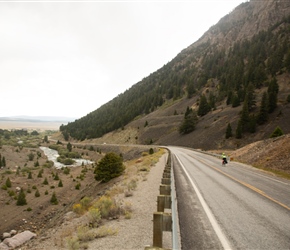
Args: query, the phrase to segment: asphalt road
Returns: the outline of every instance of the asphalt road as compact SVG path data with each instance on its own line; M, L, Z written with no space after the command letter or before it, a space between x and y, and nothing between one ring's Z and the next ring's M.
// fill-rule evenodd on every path
M221 159L205 154L191 150L174 147L169 147L172 154L172 160L174 172L180 228L181 246L183 250L200 249L244 249L263 250L290 249L290 181L275 177L249 166L234 162L230 162L224 167L221 163Z

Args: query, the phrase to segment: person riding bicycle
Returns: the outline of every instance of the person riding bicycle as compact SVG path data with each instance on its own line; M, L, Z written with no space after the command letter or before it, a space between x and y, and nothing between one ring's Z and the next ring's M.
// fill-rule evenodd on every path
M226 153L222 153L222 155L223 163L225 164L229 163L227 161L227 158L225 154Z

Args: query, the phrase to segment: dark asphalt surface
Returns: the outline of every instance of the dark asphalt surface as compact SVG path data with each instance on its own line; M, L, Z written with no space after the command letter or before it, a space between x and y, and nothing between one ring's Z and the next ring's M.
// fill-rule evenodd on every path
M259 250L290 249L290 181L275 177L251 167L239 163L231 162L225 167L222 166L221 159L197 152L185 149L174 147L169 147L172 154L172 160L174 172L180 228L181 244L183 250L200 249L251 249Z

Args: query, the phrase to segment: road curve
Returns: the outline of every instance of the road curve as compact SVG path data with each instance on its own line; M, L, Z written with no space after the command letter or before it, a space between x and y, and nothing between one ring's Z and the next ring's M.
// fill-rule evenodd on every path
M263 250L290 249L290 181L275 177L249 166L238 163L230 162L225 168L221 164L221 159L205 154L187 149L175 147L168 147L171 152L176 190L182 250L197 249L259 249Z

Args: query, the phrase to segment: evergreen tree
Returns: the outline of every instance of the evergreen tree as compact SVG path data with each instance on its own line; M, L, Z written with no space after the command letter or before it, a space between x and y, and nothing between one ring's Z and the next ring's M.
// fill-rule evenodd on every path
M232 99L232 107L236 107L240 105L240 100L237 94L233 94Z
M248 132L249 130L249 124L250 120L248 108L248 97L246 94L246 97L244 101L242 112L240 117L240 121L242 128L242 132Z
M57 205L58 203L58 201L55 193L54 191L50 200L50 203L54 205Z
M284 134L281 128L278 126L271 135L270 138L277 137L278 137Z
M72 146L70 142L67 144L67 148L70 153L72 150Z
M46 135L45 134L43 142L44 141L46 143L48 143L48 136Z
M215 95L211 92L210 91L209 100L209 105L211 109L215 110L216 108L216 99Z
M41 169L38 173L37 178L42 178L43 169L42 171Z
M253 116L250 116L249 127L249 132L251 133L255 133L256 131L256 123L257 123L255 115L251 115Z
M253 109L256 105L255 95L254 90L255 92L254 85L250 83L247 88L247 90L246 94L248 99L247 98L248 105L248 109L249 111L253 110Z
M275 110L277 106L278 94L279 90L279 86L277 82L276 78L273 78L270 82L268 88L268 112L271 113Z
M289 49L286 55L286 57L284 62L284 66L289 73L290 73L290 49Z
M28 179L32 179L32 173L30 171L28 174Z
M210 107L208 103L205 95L202 95L200 99L199 107L198 111L198 115L200 116L204 116L205 115L210 111Z
M17 203L17 206L22 206L27 204L27 203L24 191L25 190L21 189L18 195L17 201L16 205Z
M185 113L185 115L184 119L179 129L179 133L182 134L187 134L195 130L195 127L197 123L198 119L196 113L196 112L191 109Z
M58 187L63 187L63 184L61 180L59 180Z
M112 179L119 176L124 172L125 168L122 157L112 152L108 153L99 161L95 170L95 179L103 182L107 182Z
M242 129L241 120L240 122L239 120L238 125L236 129L236 133L235 136L237 139L241 139L242 137Z
M227 95L226 105L227 104L228 105L232 103L233 94L234 93L230 90Z
M226 137L225 135L226 139L227 139L231 137L232 137L232 129L230 123L228 123L226 131Z
M46 177L45 176L45 180L43 182L44 185L48 185L48 181Z
M6 181L6 186L7 188L11 188L12 185L9 177L8 177Z
M4 156L2 158L2 166L5 167L6 167L6 160Z
M38 189L37 189L35 193L35 197L40 197L40 193Z
M261 103L260 110L258 114L257 121L258 124L261 125L267 122L268 118L268 96L267 92L264 92L262 98Z
M54 179L55 180L59 180L58 172L57 174L56 172Z

